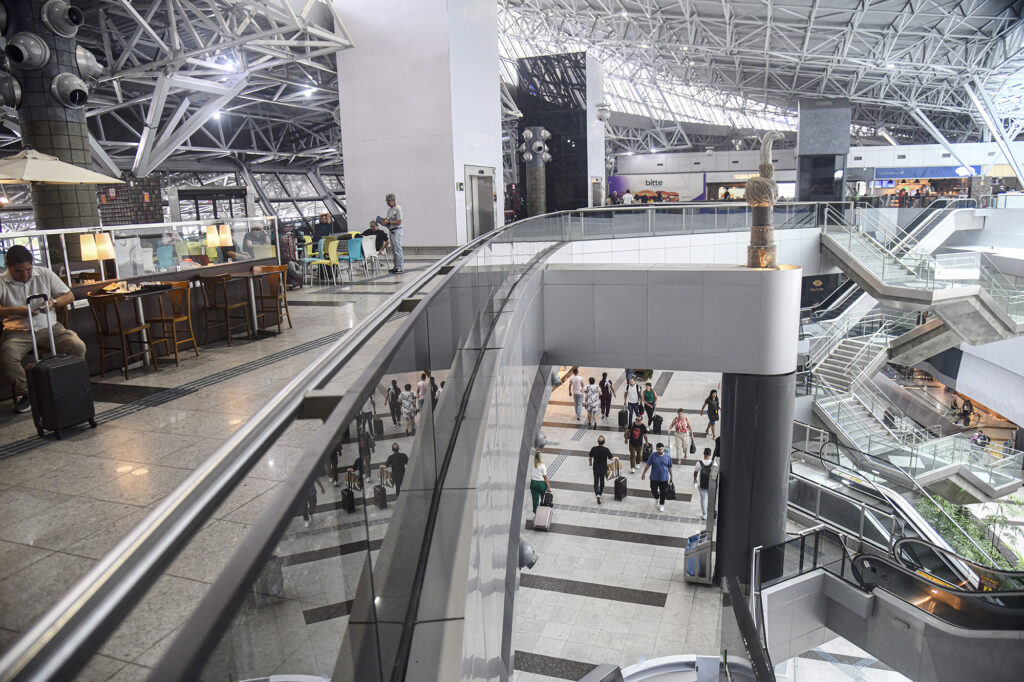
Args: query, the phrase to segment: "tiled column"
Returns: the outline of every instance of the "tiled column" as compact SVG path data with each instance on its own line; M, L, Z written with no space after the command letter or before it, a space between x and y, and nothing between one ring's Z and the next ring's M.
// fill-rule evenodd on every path
M22 102L18 112L23 145L83 168L92 169L92 164L85 110L65 107L51 94L51 85L54 77L61 73L79 74L75 53L76 39L59 36L46 27L41 18L42 0L6 0L9 25L5 35L8 39L16 32L34 32L47 43L50 51L50 60L41 69L27 70L12 64L12 72L22 86ZM95 187L91 185L35 185L31 191L36 224L39 229L94 226L99 223Z

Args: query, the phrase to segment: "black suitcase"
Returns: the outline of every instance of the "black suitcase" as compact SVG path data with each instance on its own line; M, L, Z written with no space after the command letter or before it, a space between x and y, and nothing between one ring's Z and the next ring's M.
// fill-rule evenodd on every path
M653 418L653 433L657 434L661 434L662 432L663 417L660 415L655 415Z
M550 492L546 492L543 496L541 503L541 506L549 507L553 507L553 494Z
M625 476L619 476L615 479L614 486L614 500L624 500L627 496L627 480Z
M621 409L618 413L618 423L620 428L626 428L628 420L628 411L625 409Z
M379 509L383 509L387 508L387 495L386 488L382 485L374 485L374 500L376 505Z
M29 326L36 363L26 372L33 418L39 436L43 437L46 431L53 431L59 440L62 436L61 431L69 427L88 422L93 428L97 426L87 363L85 359L70 355L56 355L52 326L47 327L50 337L51 358L40 359L33 326L31 311L28 311ZM31 302L36 299L49 300L44 293L27 298L26 305L31 308Z
M341 493L341 501L342 509L348 513L355 513L355 500L354 491L350 488L344 488Z
M381 437L384 433L384 426L383 421L379 418L373 418L373 432L376 437Z

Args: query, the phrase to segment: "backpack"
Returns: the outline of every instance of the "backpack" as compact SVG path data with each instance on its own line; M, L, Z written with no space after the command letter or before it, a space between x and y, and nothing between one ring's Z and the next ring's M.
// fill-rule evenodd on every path
M713 467L713 461L711 465L705 465L702 461L698 463L700 467L699 483L699 487L705 490L709 488L710 474Z

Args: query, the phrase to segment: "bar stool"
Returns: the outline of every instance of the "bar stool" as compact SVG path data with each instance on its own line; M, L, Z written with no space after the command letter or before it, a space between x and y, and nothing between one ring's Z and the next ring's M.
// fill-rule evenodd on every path
M285 274L288 268L285 264L275 266L255 266L251 269L255 275L265 275L256 281L258 291L255 297L257 304L257 318L263 317L265 327L267 314L271 309L276 312L278 323L278 332L281 333L282 309L288 320L289 328L292 327L284 283ZM264 279L267 283L268 293L263 294L263 287Z
M204 301L205 321L204 335L205 343L209 343L209 330L211 326L216 327L225 326L228 346L231 345L232 318L232 311L242 310L242 319L248 336L252 335L250 319L248 312L248 301L229 303L227 291L227 283L232 279L230 274L219 275L199 278ZM224 321L211 325L211 316L214 312L224 315ZM234 328L240 327L237 323Z
M146 337L150 326L147 322L130 327L125 327L120 314L120 304L127 299L124 293L105 294L96 292L88 294L89 303L100 339L100 377L104 376L105 357L120 355L122 359L122 370L125 378L129 379L128 363L133 358L144 357L148 354L155 369L159 369L156 353L152 349L154 342ZM141 350L136 353L129 353L131 343L140 344ZM107 339L117 339L117 345L105 345ZM155 343L163 342L167 348L167 340L160 340ZM131 338L136 334L139 338Z
M170 304L170 315L165 311L163 297L158 298L160 309L160 315L148 319L151 324L160 326L160 335L153 338L166 340L173 350L176 365L179 365L179 347L183 344L191 343L197 358L199 353L191 319L190 296L191 285L186 281L161 282L172 287L167 293ZM181 330L181 338L179 338L178 324L185 324L187 328Z

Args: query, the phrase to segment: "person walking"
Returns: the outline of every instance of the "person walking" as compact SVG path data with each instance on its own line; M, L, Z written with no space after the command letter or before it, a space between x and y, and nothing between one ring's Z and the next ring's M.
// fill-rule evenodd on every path
M601 381L599 383L600 393L600 403L602 418L607 419L610 414L612 400L615 395L614 384L608 377L607 372L603 372Z
M705 447L703 451L703 459L697 462L694 468L694 483L699 491L702 520L707 520L707 499L709 484L713 467L715 466L711 448Z
M651 472L650 487L660 512L664 510L667 488L672 481L672 459L665 451L663 443L658 442L655 451L651 454L641 476L642 481L650 470Z
M716 438L716 432L715 427L720 418L720 402L717 394L717 390L712 389L702 405L700 409L700 415L703 415L706 407L708 411L708 425L703 437L707 438L709 431L712 438Z
M647 429L643 422L642 416L638 413L634 419L634 423L625 431L625 440L629 449L630 463L631 473L635 473L637 467L642 461L643 445L649 442L647 436Z
M569 394L573 398L575 411L577 421L580 421L585 396L584 391L584 380L579 375L578 368L574 367L571 371L571 375L569 381Z
M591 448L588 457L588 464L592 467L594 478L594 488L597 504L601 505L604 487L609 467L609 462L613 459L609 449L605 445L605 440L604 436L598 436L597 445Z
M317 504L317 489L322 493L326 493L326 489L320 481L318 476L313 479L307 492L306 502L303 507L303 513L304 527L309 528L311 523L311 516L315 511Z
M628 411L628 423L632 424L635 416L639 416L642 412L642 405L641 401L642 395L642 389L636 382L634 378L630 377L626 388L624 394L625 399L624 406Z
M392 379L391 386L387 389L386 399L394 426L399 426L402 418L401 403L401 390L396 380Z
M404 391L400 395L402 420L405 424L406 436L415 435L416 429L416 424L415 419L417 411L417 400L416 396L412 391L412 385L407 383L404 387Z
M436 408L440 395L440 390L436 383L435 379L432 375L429 380L429 389L431 400L432 410Z
M387 193L386 200L388 210L384 219L380 222L388 228L390 241L392 246L394 258L394 266L389 272L394 273L400 273L404 272L403 225L403 209L397 204L395 194Z
M650 382L646 382L642 397L643 402L643 406L648 418L648 428L652 427L657 403L658 397Z
M541 456L541 450L535 452L533 469L531 477L530 489L533 507L533 512L535 515L540 502L541 496L550 491L550 485L548 479L546 466L543 462Z
M386 465L391 469L393 482L395 487L395 491L396 499L400 494L401 487L409 460L408 456L400 451L399 443L392 444L392 451L386 461Z
M375 401L372 392L361 408L357 418L357 425L368 432L372 433L373 421L376 409Z
M692 436L692 427L682 408L677 410L677 415L673 420L670 426L670 431L674 437L676 452L678 456L678 463L681 465L689 452Z
M600 390L594 377L589 377L588 384L584 389L584 403L587 413L587 422L588 428L597 429L597 419L600 408Z
M426 399L430 393L429 382L428 382L426 373L421 373L420 381L417 383L416 392L416 396L418 403L418 411L422 411Z

